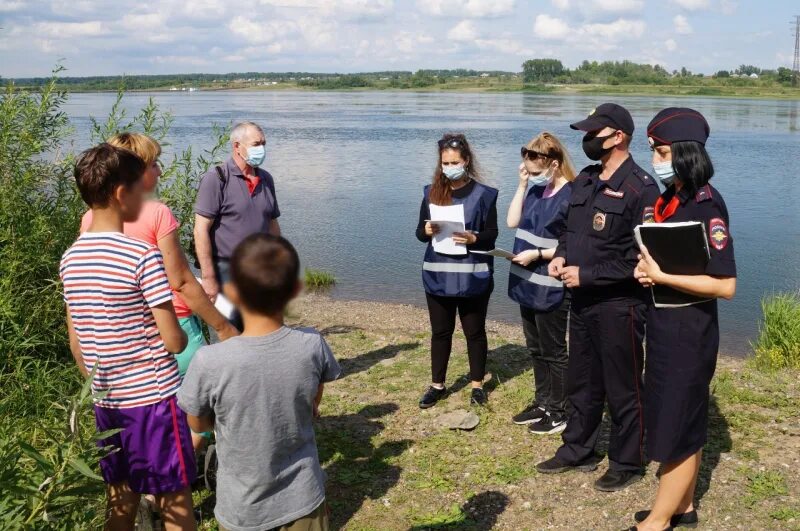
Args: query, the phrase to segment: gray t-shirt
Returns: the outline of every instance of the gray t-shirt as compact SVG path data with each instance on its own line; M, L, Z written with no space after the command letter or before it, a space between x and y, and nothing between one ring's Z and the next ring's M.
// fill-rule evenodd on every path
M341 370L324 338L313 329L293 329L284 327L268 335L260 337L237 337L199 349L192 361L178 394L178 405L189 414L196 416L215 415L215 429L219 466L218 470L215 515L220 524L232 531L259 531L281 526L313 512L324 500L324 474L320 465L313 428L313 402L320 383L332 381L340 375Z

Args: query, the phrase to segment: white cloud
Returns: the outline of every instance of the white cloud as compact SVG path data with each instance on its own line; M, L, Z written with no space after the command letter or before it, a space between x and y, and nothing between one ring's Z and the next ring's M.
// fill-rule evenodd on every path
M394 0L259 0L260 5L268 5L280 8L292 8L316 11L319 15L358 20L381 18L387 16L394 8Z
M738 8L738 2L731 0L720 0L720 8L721 12L725 15L731 15L735 14Z
M672 52L676 50L677 48L677 44L675 40L673 39L667 39L664 43L665 48L668 52Z
M469 20L463 20L448 31L447 38L452 41L472 41L476 39L478 35L477 29L474 23Z
M564 20L546 15L538 15L535 20L534 27L534 32L537 37L546 40L566 42L573 42L584 48L603 51L615 49L619 42L638 39L643 35L646 28L645 22L641 20L620 18L614 21L606 23L588 23L573 28Z
M591 2L596 9L609 12L635 12L641 10L644 5L644 0L606 0L599 2Z
M672 0L673 3L684 9L692 11L696 10L707 9L710 7L710 0Z
M0 4L0 12L11 12L20 10L25 7L25 3L20 1L13 1L3 0Z
M688 20L685 16L681 15L677 15L673 18L674 28L675 32L679 34L692 34L693 30Z
M437 16L445 16L467 18L476 18L493 17L507 15L513 12L515 4L515 0L417 0L417 6L425 14Z
M552 5L557 9L562 10L567 10L570 6L570 0L551 0Z
M111 31L101 21L88 21L86 22L40 22L35 24L34 28L38 36L43 36L55 39L67 39L91 37L95 37L105 35Z
M545 14L541 14L536 17L533 28L535 35L539 38L549 40L563 40L569 37L574 32L565 21Z

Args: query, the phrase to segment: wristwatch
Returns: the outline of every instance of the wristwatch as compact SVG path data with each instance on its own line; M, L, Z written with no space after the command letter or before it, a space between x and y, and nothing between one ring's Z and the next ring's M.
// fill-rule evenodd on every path
M537 248L538 256L537 260L541 260L543 257L542 250Z

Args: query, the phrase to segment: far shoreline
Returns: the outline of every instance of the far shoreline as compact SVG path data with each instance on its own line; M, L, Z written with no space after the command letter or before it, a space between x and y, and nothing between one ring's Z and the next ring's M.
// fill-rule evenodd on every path
M325 89L308 87L276 85L278 86L216 87L217 86L198 87L194 91L183 90L172 90L166 87L139 89L125 88L126 93L181 93L194 94L198 92L297 92L320 93L363 93L367 92L386 93L405 93L430 94L441 93L490 94L524 94L566 96L618 96L680 98L699 98L774 101L800 101L800 89L779 92L765 91L759 93L755 90L747 91L748 87L705 86L687 85L676 88L668 85L553 85L526 87L513 85L509 86L496 85L482 86L444 86L416 88L364 87ZM117 93L119 90L90 90L70 87L70 93L91 94Z

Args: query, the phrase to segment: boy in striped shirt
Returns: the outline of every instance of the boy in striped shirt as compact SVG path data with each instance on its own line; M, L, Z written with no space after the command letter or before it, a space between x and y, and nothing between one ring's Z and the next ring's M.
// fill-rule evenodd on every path
M195 529L190 486L195 479L196 471L190 433L185 414L177 407L175 395L180 383L175 353L182 352L187 340L175 316L170 288L158 249L142 241L123 235L123 223L137 220L144 195L141 178L145 170L144 162L132 152L106 144L84 151L76 164L75 177L80 194L94 214L92 224L63 255L60 272L64 288L71 351L81 372L87 377L93 369L92 391L107 393L95 405L96 426L99 432L115 429L123 431L100 442L100 446L112 446L118 449L100 461L100 466L108 491L107 530L133 529L140 493L154 494L159 505L166 529Z

